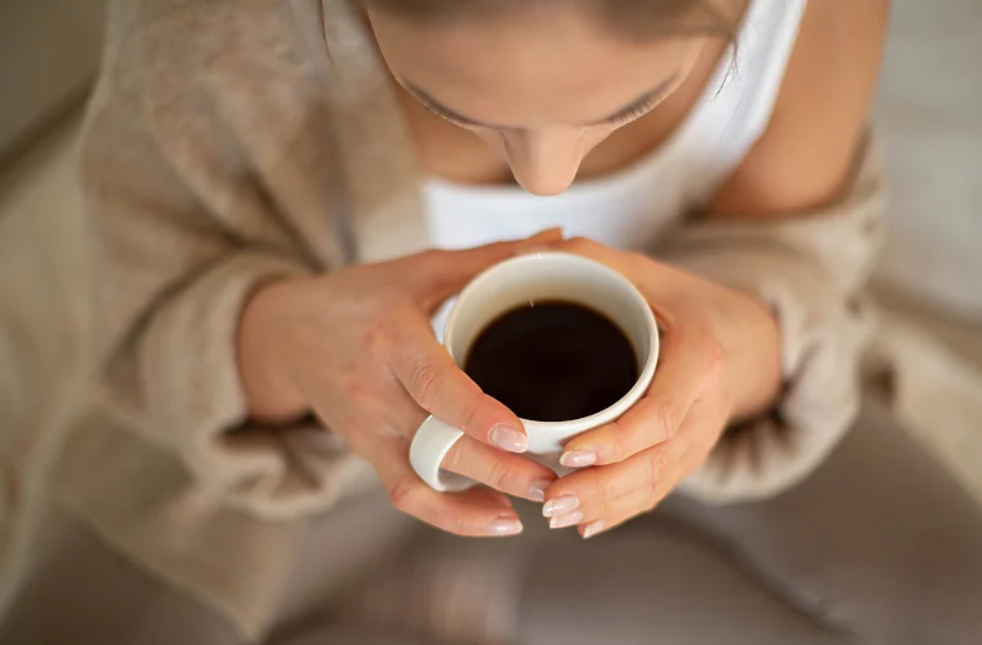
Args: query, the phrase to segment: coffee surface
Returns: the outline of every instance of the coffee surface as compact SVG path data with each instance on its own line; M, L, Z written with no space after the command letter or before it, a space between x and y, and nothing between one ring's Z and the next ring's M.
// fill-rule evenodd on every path
M633 347L624 332L605 316L577 303L547 300L511 310L498 317L481 332L471 349L464 364L465 371L485 392L507 406L521 418L537 421L552 422L579 419L604 410L614 404L630 390L640 375Z

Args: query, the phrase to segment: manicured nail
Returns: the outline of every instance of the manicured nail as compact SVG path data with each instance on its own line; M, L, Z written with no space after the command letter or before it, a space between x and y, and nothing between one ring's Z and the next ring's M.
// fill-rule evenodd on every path
M557 517L553 517L550 521L550 528L555 529L564 528L578 524L583 520L583 513L580 511L574 511L574 512L563 515Z
M561 456L560 461L561 465L570 468L578 468L592 465L597 462L597 457L596 453L590 450L574 450L565 453Z
M564 495L546 502L543 508L543 515L546 517L556 517L570 512L576 509L579 505L580 501L576 496L570 495Z
M525 452L528 448L528 440L526 435L514 428L502 425L494 428L490 434L490 439L492 443L506 451L516 453Z
M592 537L605 528L605 524L603 520L598 520L589 524L585 527L582 535L583 539L588 539Z
M553 483L552 480L538 480L531 485L529 499L535 502L543 502L545 497L545 490Z
M489 524L489 534L494 535L502 536L509 535L515 535L521 533L523 529L521 522L515 518L498 518Z

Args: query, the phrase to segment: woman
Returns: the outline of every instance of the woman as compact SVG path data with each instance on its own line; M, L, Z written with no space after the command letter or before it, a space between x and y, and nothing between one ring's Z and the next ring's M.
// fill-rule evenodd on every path
M147 0L117 4L111 15L106 65L91 108L82 166L101 273L99 353L107 400L69 445L65 497L74 552L31 583L39 589L84 562L90 587L62 593L73 617L56 627L30 621L29 595L14 609L10 641L55 643L82 632L98 642L397 642L408 632L424 642L563 643L621 642L972 643L982 634L982 513L905 436L862 390L859 364L871 325L861 292L876 244L883 196L865 130L886 24L886 0L841 3L776 0L515 1ZM431 333L430 316L474 275L504 258L542 246L588 255L624 273L646 294L664 329L664 355L649 395L621 420L571 441L562 459L577 471L562 479L521 456L527 444L521 422L454 367ZM405 455L414 430L429 412L460 426L466 434L444 466L486 485L458 495L437 494L414 476ZM379 481L395 509L451 534L519 538L467 541L413 529L375 491ZM131 604L129 612L109 611L108 593ZM514 508L506 495L531 501Z

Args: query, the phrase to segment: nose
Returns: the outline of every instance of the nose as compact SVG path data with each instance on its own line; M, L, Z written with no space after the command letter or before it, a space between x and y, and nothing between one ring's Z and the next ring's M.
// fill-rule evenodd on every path
M516 180L526 191L535 195L550 196L563 192L574 180L581 162L587 151L583 129L575 128L554 127L534 130L515 131L502 133L506 157Z

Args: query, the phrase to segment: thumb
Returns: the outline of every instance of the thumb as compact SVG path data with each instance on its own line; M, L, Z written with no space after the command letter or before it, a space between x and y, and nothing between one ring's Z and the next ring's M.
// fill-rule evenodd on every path
M547 248L560 244L563 240L562 230L558 228L543 231L527 239L500 242L464 250L428 252L416 257L419 261L411 268L405 267L415 274L417 294L425 306L435 306L463 289L472 279L485 270L505 260L534 250L541 247Z

